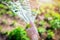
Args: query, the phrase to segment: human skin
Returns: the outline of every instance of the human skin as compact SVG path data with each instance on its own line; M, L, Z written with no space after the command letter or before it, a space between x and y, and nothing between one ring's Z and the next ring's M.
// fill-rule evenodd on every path
M29 37L31 40L38 40L40 38L38 37L39 35L37 29L35 25L31 20L29 23L31 25L31 27L25 30L26 30ZM36 2L37 0L29 0L29 2L31 6L31 9L38 9L38 3ZM26 4L23 2L24 4ZM25 1L25 0L24 0Z
M31 40L39 40L40 38L36 27L34 23L30 21L30 23L31 27L26 30L28 35L30 39Z
M40 37L39 36L37 29L35 25L31 20L30 23L31 27L27 29L27 33L30 39L31 40L39 40ZM39 7L38 1L36 0L29 0L31 8L31 10L36 9L40 8Z

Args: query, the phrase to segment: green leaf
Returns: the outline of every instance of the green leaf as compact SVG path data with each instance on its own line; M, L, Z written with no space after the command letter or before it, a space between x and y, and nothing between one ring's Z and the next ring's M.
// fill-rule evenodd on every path
M41 27L39 27L38 30L39 33L43 33L46 32L45 28Z
M60 28L60 19L55 19L50 21L51 28L56 29ZM53 23L53 24L52 25L52 23Z
M48 30L47 33L49 38L55 37L53 36L55 35L54 32L52 30Z
M18 27L9 33L9 36L8 40L30 40L27 35L26 31L22 28L20 26Z

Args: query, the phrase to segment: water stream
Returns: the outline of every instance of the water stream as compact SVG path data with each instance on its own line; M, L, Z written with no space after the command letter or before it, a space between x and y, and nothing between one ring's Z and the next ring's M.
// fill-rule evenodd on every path
M22 2L18 0L19 1L14 2L10 2L12 1L8 2L8 4L9 8L21 18L27 23L31 22L30 21L34 22L35 18L36 17L32 15L33 13L31 10L29 2L29 0L26 0Z

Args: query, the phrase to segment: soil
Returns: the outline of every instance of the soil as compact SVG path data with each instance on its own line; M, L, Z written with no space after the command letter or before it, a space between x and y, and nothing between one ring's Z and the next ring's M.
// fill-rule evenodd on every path
M50 40L60 40L60 29L57 29L57 30L52 30L54 32L55 36L51 39ZM36 23L37 28L41 27L43 25L39 24L40 21L41 21L41 18L42 18L41 14L40 15L37 15L36 20L37 22ZM47 33L45 32L42 34L39 33L40 36L40 40L49 40L49 39L47 39ZM50 29L50 25L48 24L48 20L45 20L45 18L43 18L42 20L45 20L46 23L44 24L44 27L46 30L49 30ZM43 14L44 15L44 14ZM40 16L40 17L39 16ZM44 17L44 16L43 16Z
M0 18L0 25L3 28L0 30L0 40L6 40L7 36L6 34L2 34L2 32L6 32L7 30L10 31L17 27L17 26L21 25L24 28L26 27L26 23L24 22L24 20L21 19L19 16L16 15L16 16L13 17L8 14L7 14L6 13L2 15ZM44 14L40 14L40 15L39 14L37 15L36 20L37 20L37 23L36 23L37 28L42 25L39 24L39 21L44 20ZM60 40L60 29L57 29L57 30L53 30L54 33L55 33L55 36L53 37L53 39L50 40ZM47 39L47 33L46 32L42 34L39 33L40 36L40 40L49 40ZM47 31L50 27L50 25L47 22L44 24L44 27ZM13 21L16 21L16 24L14 25L12 24ZM34 3L33 5L35 5ZM3 22L5 20L5 22ZM37 7L35 6L37 8ZM5 22L7 22L5 23ZM32 3L31 3L32 4ZM33 7L32 7L33 8ZM46 21L46 20L45 21Z
M23 21L25 20L23 20L18 16L17 15L15 16L14 17L9 15L9 14L6 13L1 16L0 17L0 29L1 27L0 34L0 40L6 40L7 36L6 34L2 34L8 31L11 31L18 26L22 26L24 29L26 27L26 23ZM11 24L15 21L17 23L13 24Z

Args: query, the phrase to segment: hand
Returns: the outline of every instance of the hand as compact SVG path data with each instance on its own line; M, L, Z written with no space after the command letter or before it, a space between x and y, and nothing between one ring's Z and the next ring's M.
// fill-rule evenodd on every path
M29 28L26 30L28 35L29 36L31 40L39 40L39 35L37 29L32 21L31 23L30 21L31 28Z

